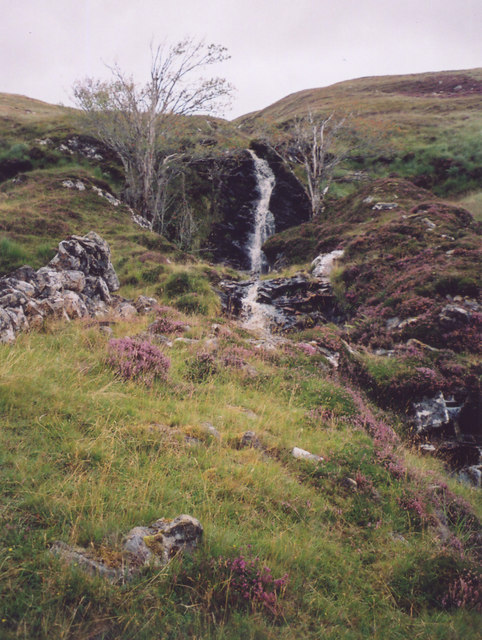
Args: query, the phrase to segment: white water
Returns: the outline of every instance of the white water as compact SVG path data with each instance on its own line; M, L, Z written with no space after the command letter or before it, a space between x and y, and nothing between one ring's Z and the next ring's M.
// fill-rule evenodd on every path
M250 270L255 279L252 285L248 288L245 296L242 301L243 313L244 320L243 327L269 334L269 325L276 315L276 310L272 306L256 302L259 284L259 277L266 265L266 259L261 248L264 243L275 231L275 222L273 214L269 210L269 203L275 183L275 177L267 161L258 157L253 151L249 150L253 160L259 196L254 212L254 230L250 236L248 249L250 258Z

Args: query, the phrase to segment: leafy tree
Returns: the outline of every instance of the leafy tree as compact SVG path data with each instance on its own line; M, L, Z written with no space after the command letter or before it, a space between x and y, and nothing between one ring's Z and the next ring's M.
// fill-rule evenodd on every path
M216 113L224 107L232 92L232 87L225 79L216 77L206 79L199 76L204 68L225 60L229 57L224 46L195 41L190 38L168 47L159 46L151 51L151 67L148 81L143 85L138 84L117 65L110 67L112 79L108 81L88 78L74 84L74 98L84 115L90 129L107 147L116 153L123 166L126 184L124 197L128 204L136 208L150 223L152 227L163 233L166 227L167 195L169 182L183 172L182 152L179 147L180 116L204 113Z

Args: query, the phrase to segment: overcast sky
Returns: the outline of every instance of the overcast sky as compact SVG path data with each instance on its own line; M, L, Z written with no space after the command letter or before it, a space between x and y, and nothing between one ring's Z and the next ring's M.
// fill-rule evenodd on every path
M54 103L69 104L72 82L85 76L106 77L105 63L118 63L141 81L148 71L150 42L174 42L188 35L227 46L232 57L216 69L216 75L225 76L237 89L232 110L225 115L230 118L264 107L294 91L328 85L342 80L367 76L482 67L482 0L0 0L0 92L17 93Z

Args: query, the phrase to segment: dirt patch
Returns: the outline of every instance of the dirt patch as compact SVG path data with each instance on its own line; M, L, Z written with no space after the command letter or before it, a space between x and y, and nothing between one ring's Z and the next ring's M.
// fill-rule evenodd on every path
M399 82L383 86L382 91L389 93L399 93L410 96L419 97L430 95L434 95L442 97L451 97L475 95L482 95L482 81L477 80L469 76L457 75L449 75L441 77L439 74L433 76L418 80L408 80L404 82Z

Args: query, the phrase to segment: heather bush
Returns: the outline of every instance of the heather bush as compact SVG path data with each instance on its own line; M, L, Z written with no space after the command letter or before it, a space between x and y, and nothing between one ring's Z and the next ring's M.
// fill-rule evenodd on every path
M165 316L161 316L154 321L149 327L149 331L156 334L179 334L183 333L186 329L185 323L178 321L173 320Z
M308 343L306 343L300 342L296 344L296 348L303 354L307 356L310 356L317 355L318 351L316 347Z
M447 592L443 597L441 601L442 606L447 609L454 608L474 609L478 612L482 612L482 574L466 570L456 578L448 586Z
M410 521L410 525L418 530L430 521L430 514L428 510L428 506L420 489L417 490L406 489L398 499L398 503L401 508L407 515Z
M272 574L272 570L263 563L258 556L251 556L248 548L248 554L241 553L234 557L225 557L221 556L202 560L196 570L191 567L189 559L183 561L183 565L180 572L174 577L176 588L180 591L188 594L197 606L201 605L215 617L232 613L236 611L260 612L276 618L283 614L282 601L288 582L288 573L277 579Z
M232 350L225 352L222 356L222 362L223 366L236 369L241 369L246 365L246 361L235 352Z
M114 339L110 340L108 347L109 353L107 361L110 366L114 369L119 376L126 380L137 380L149 386L153 383L155 379L165 380L170 366L170 360L160 351L158 347L147 341L142 341L127 337L126 338Z

